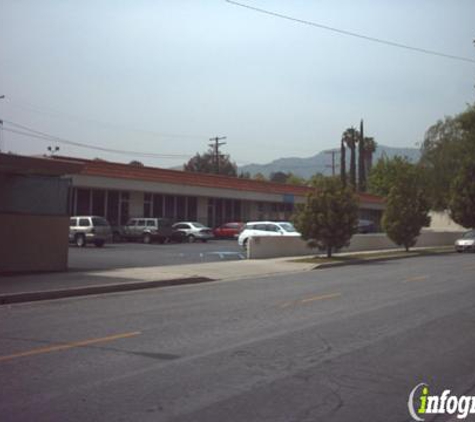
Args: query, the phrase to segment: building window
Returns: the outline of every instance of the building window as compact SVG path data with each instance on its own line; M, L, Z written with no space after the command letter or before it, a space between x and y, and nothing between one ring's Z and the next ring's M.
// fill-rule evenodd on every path
M127 222L129 218L129 202L130 196L128 192L121 192L120 199L120 224L124 226Z
M197 198L195 197L188 197L187 200L187 219L190 221L196 221L197 219Z
M213 227L214 226L220 226L223 222L223 200L221 199L216 199L215 202L215 219Z
M241 221L241 201L239 200L234 200L233 207L233 220L238 222Z
M227 200L224 200L224 216L223 221L224 223L234 221L233 218L233 210L232 203L233 201L229 199L225 199Z
M164 196L165 206L165 218L174 219L175 215L175 197L170 195L166 195Z
M176 199L176 209L177 207L176 216L177 220L180 221L185 220L186 216L186 197L182 196L178 196Z
M209 198L208 201L207 220L207 224L209 227L213 227L214 219L214 200L213 198Z
M77 215L90 215L90 201L91 197L89 189L77 189L77 194L76 211Z
M75 211L75 200L74 202L75 196L75 188L72 188L71 185L68 189L68 212L70 216L75 214L74 209Z
M107 219L112 226L115 226L119 225L119 191L108 191L107 196L107 213L106 215Z
M103 190L93 190L92 193L92 215L94 215L104 217L105 215L105 191Z
M162 217L163 215L163 195L160 195L157 194L153 195L153 217L158 218Z
M152 194L148 193L146 193L145 192L144 197L143 216L147 218L151 217L152 215Z

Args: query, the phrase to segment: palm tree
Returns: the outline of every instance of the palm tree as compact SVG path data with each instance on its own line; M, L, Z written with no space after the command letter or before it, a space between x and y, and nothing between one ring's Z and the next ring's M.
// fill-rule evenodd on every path
M350 156L350 162L349 177L350 184L354 189L356 186L356 156L355 152L359 137L359 132L353 127L346 130L343 134L343 139L346 144L350 150L351 155Z
M377 145L373 137L365 137L364 140L364 160L365 164L366 174L370 174L369 173L372 167L372 163L373 153L376 151Z
M347 177L346 172L346 150L345 145L344 138L342 138L341 143L340 165L340 168L341 182L343 186L346 186Z
M364 157L364 140L365 142L364 134L363 119L360 122L360 127L358 143L358 192L362 192L366 191L366 175Z

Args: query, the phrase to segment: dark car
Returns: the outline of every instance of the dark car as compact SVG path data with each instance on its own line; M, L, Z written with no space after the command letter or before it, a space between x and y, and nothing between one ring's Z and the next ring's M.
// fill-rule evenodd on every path
M244 226L244 223L238 222L231 222L229 223L223 224L223 225L214 229L213 231L215 238L237 238L239 234Z
M357 232L361 234L373 233L376 232L376 226L374 222L370 220L359 219L358 221Z

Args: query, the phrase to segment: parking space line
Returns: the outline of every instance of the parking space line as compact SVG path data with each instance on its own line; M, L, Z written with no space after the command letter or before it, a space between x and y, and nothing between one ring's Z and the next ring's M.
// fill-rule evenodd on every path
M80 341L61 344L40 348L34 349L27 351L4 356L0 356L0 362L12 360L18 358L53 352L66 350L74 348L86 346L98 343L108 342L120 339L132 337L140 335L141 334L140 330L135 332L132 332L114 335L100 338L84 340Z
M403 279L403 283L412 282L420 281L424 281L428 279L429 277L429 275L420 275L422 276L417 276L405 279L404 281Z

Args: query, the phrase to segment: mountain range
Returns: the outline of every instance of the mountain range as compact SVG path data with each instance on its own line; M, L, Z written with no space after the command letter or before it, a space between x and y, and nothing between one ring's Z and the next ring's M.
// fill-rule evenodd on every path
M326 151L322 151L313 156L305 158L294 157L280 158L272 161L266 164L251 164L238 167L240 172L248 172L253 176L259 172L263 175L269 177L271 173L278 172L292 173L303 178L308 178L317 173L328 175L332 175L332 154ZM373 163L375 163L382 157L391 158L395 156L407 157L410 162L417 162L421 156L419 148L401 148L378 145L373 157ZM335 174L339 173L340 156L339 149L335 155ZM347 149L346 159L347 157L347 171L349 167L349 161L350 153Z

